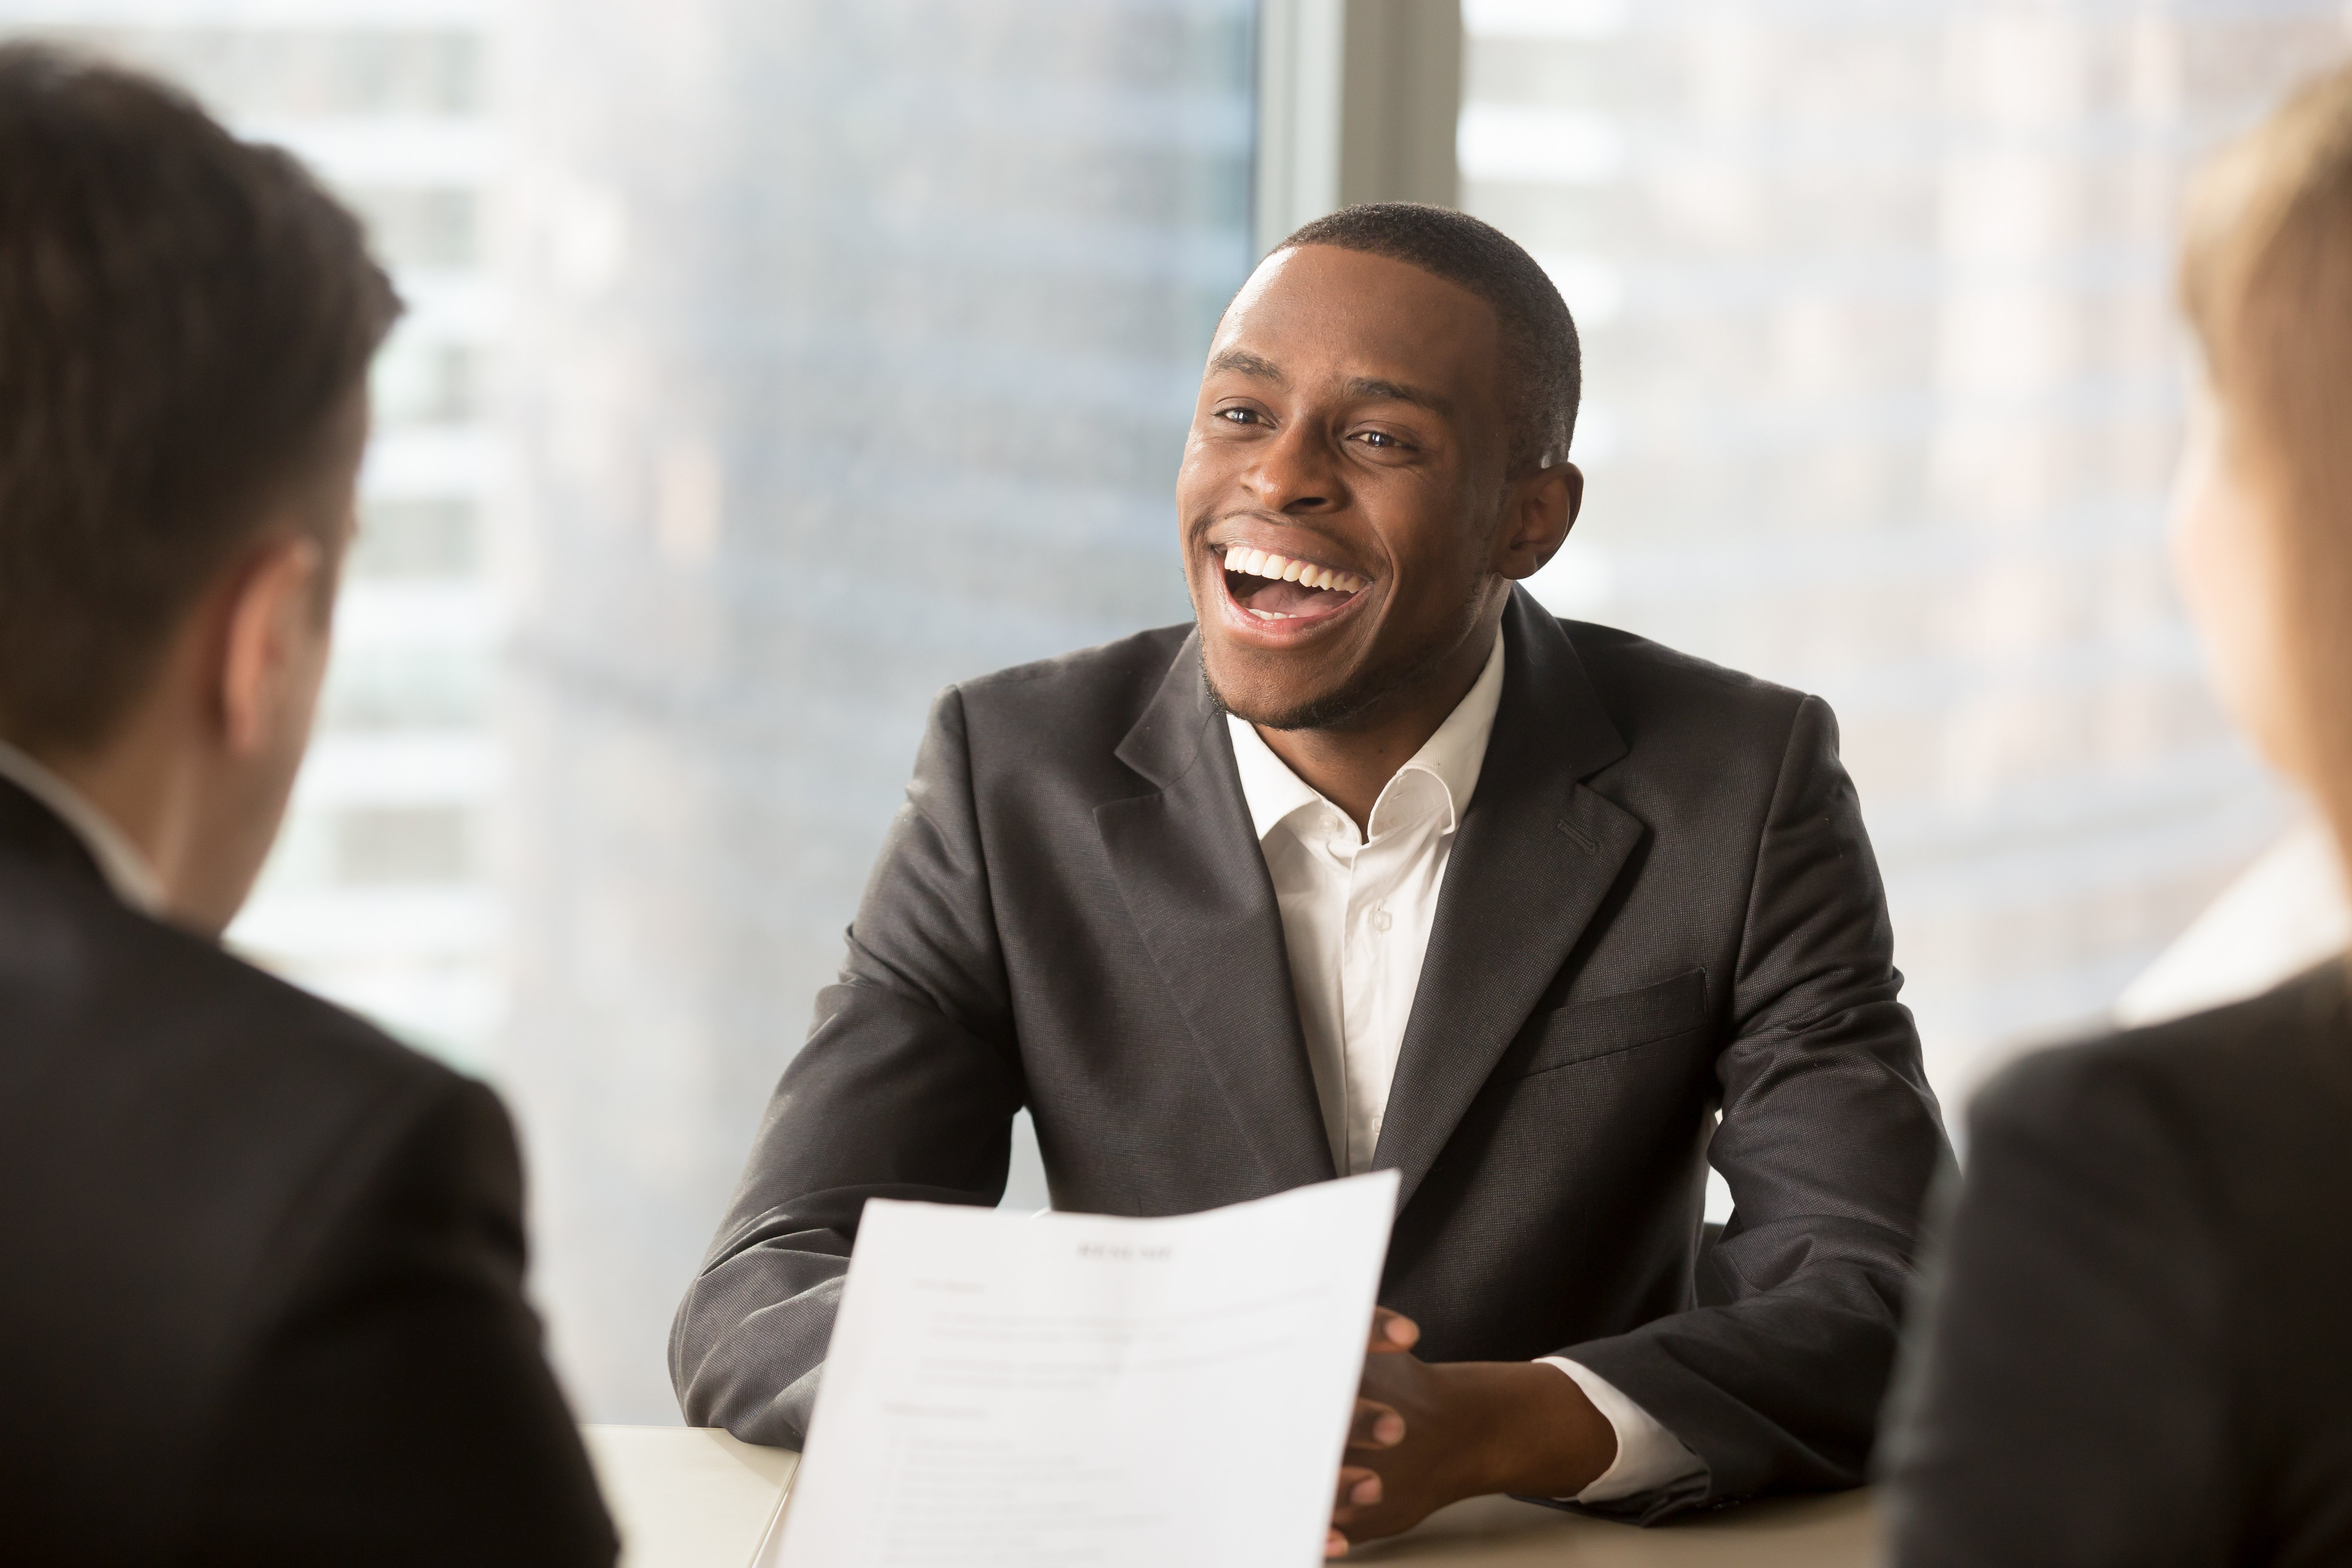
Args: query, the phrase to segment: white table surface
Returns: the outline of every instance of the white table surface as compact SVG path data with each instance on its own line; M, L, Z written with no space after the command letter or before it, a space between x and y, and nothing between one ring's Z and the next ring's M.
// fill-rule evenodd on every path
M1359 1548L1347 1561L1367 1564L1416 1564L1425 1568L1874 1568L1881 1557L1876 1525L1867 1492L1765 1501L1649 1531L1495 1498L1475 1500L1443 1510L1403 1537ZM608 1504L623 1536L622 1568L746 1568L774 1514L798 1460L796 1454L740 1443L719 1430L591 1426L582 1428Z
M587 1425L581 1429L609 1510L622 1537L621 1568L748 1568L799 1459L791 1451L747 1445L717 1429Z

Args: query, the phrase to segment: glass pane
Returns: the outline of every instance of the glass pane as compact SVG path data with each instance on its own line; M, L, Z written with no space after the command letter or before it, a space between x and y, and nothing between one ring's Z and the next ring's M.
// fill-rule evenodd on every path
M1522 240L1550 268L1585 330L1587 405L1574 454L1592 476L1585 520L1538 587L1561 613L1591 616L1829 699L1887 878L1899 956L1939 1084L1953 1103L2003 1048L2086 1024L2280 825L2280 802L2210 700L2164 571L2161 532L2184 390L2169 279L2179 182L2188 163L2344 45L2344 11L2331 0L2245 7L1943 0L1865 4L1470 0L1460 150L1465 205Z

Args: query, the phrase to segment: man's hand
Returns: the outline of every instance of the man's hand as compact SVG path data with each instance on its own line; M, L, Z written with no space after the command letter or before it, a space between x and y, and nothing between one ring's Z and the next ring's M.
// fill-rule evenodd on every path
M1464 1498L1498 1492L1549 1497L1571 1497L1604 1472L1616 1458L1616 1434L1574 1381L1554 1367L1534 1363L1425 1363L1409 1352L1420 1335L1416 1323L1393 1311L1375 1309L1361 1389L1338 1482L1327 1557L1344 1556L1351 1542L1402 1532L1438 1508Z

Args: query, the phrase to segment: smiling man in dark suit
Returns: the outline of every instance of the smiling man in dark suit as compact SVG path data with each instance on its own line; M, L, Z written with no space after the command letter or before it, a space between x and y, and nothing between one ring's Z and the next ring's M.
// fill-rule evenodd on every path
M1556 289L1522 249L1476 219L1429 207L1378 205L1309 224L1257 268L1216 331L1178 487L1179 532L1197 622L966 683L945 692L812 1036L783 1075L731 1211L678 1316L671 1363L687 1415L761 1442L802 1441L862 1203L874 1195L992 1204L1003 1191L1012 1117L1030 1108L1057 1208L1144 1215L1192 1212L1361 1170L1396 1168L1403 1184L1354 1438L1337 1484L1333 1546L1400 1530L1453 1499L1500 1490L1572 1500L1646 1520L1763 1491L1853 1486L1863 1474L1909 1277L1916 1207L1946 1146L1899 986L1880 882L1824 705L1612 630L1554 619L1518 586L1560 547L1580 505L1583 477L1567 458L1580 384L1576 332ZM1711 1159L1738 1204L1719 1246L1702 1252L1705 1174Z

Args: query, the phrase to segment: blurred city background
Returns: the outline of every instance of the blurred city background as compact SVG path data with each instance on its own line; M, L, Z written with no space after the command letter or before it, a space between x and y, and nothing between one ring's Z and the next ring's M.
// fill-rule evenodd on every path
M293 148L365 215L411 308L376 371L377 427L322 725L284 839L233 942L502 1088L520 1118L534 1180L535 1284L583 1417L673 1422L663 1342L769 1090L803 1031L940 685L1187 615L1168 499L1202 352L1219 310L1265 246L1267 69L1300 70L1250 0L0 0L0 32L68 39L177 79L238 130ZM2163 568L2164 510L2186 387L2169 267L2180 177L2198 155L2352 45L2343 0L1468 0L1461 8L1457 200L1528 245L1559 280L1586 334L1585 521L1536 586L1550 604L1829 698L1886 873L1907 991L1949 1103L2009 1052L2087 1025L2290 820L2288 805L2215 711Z

